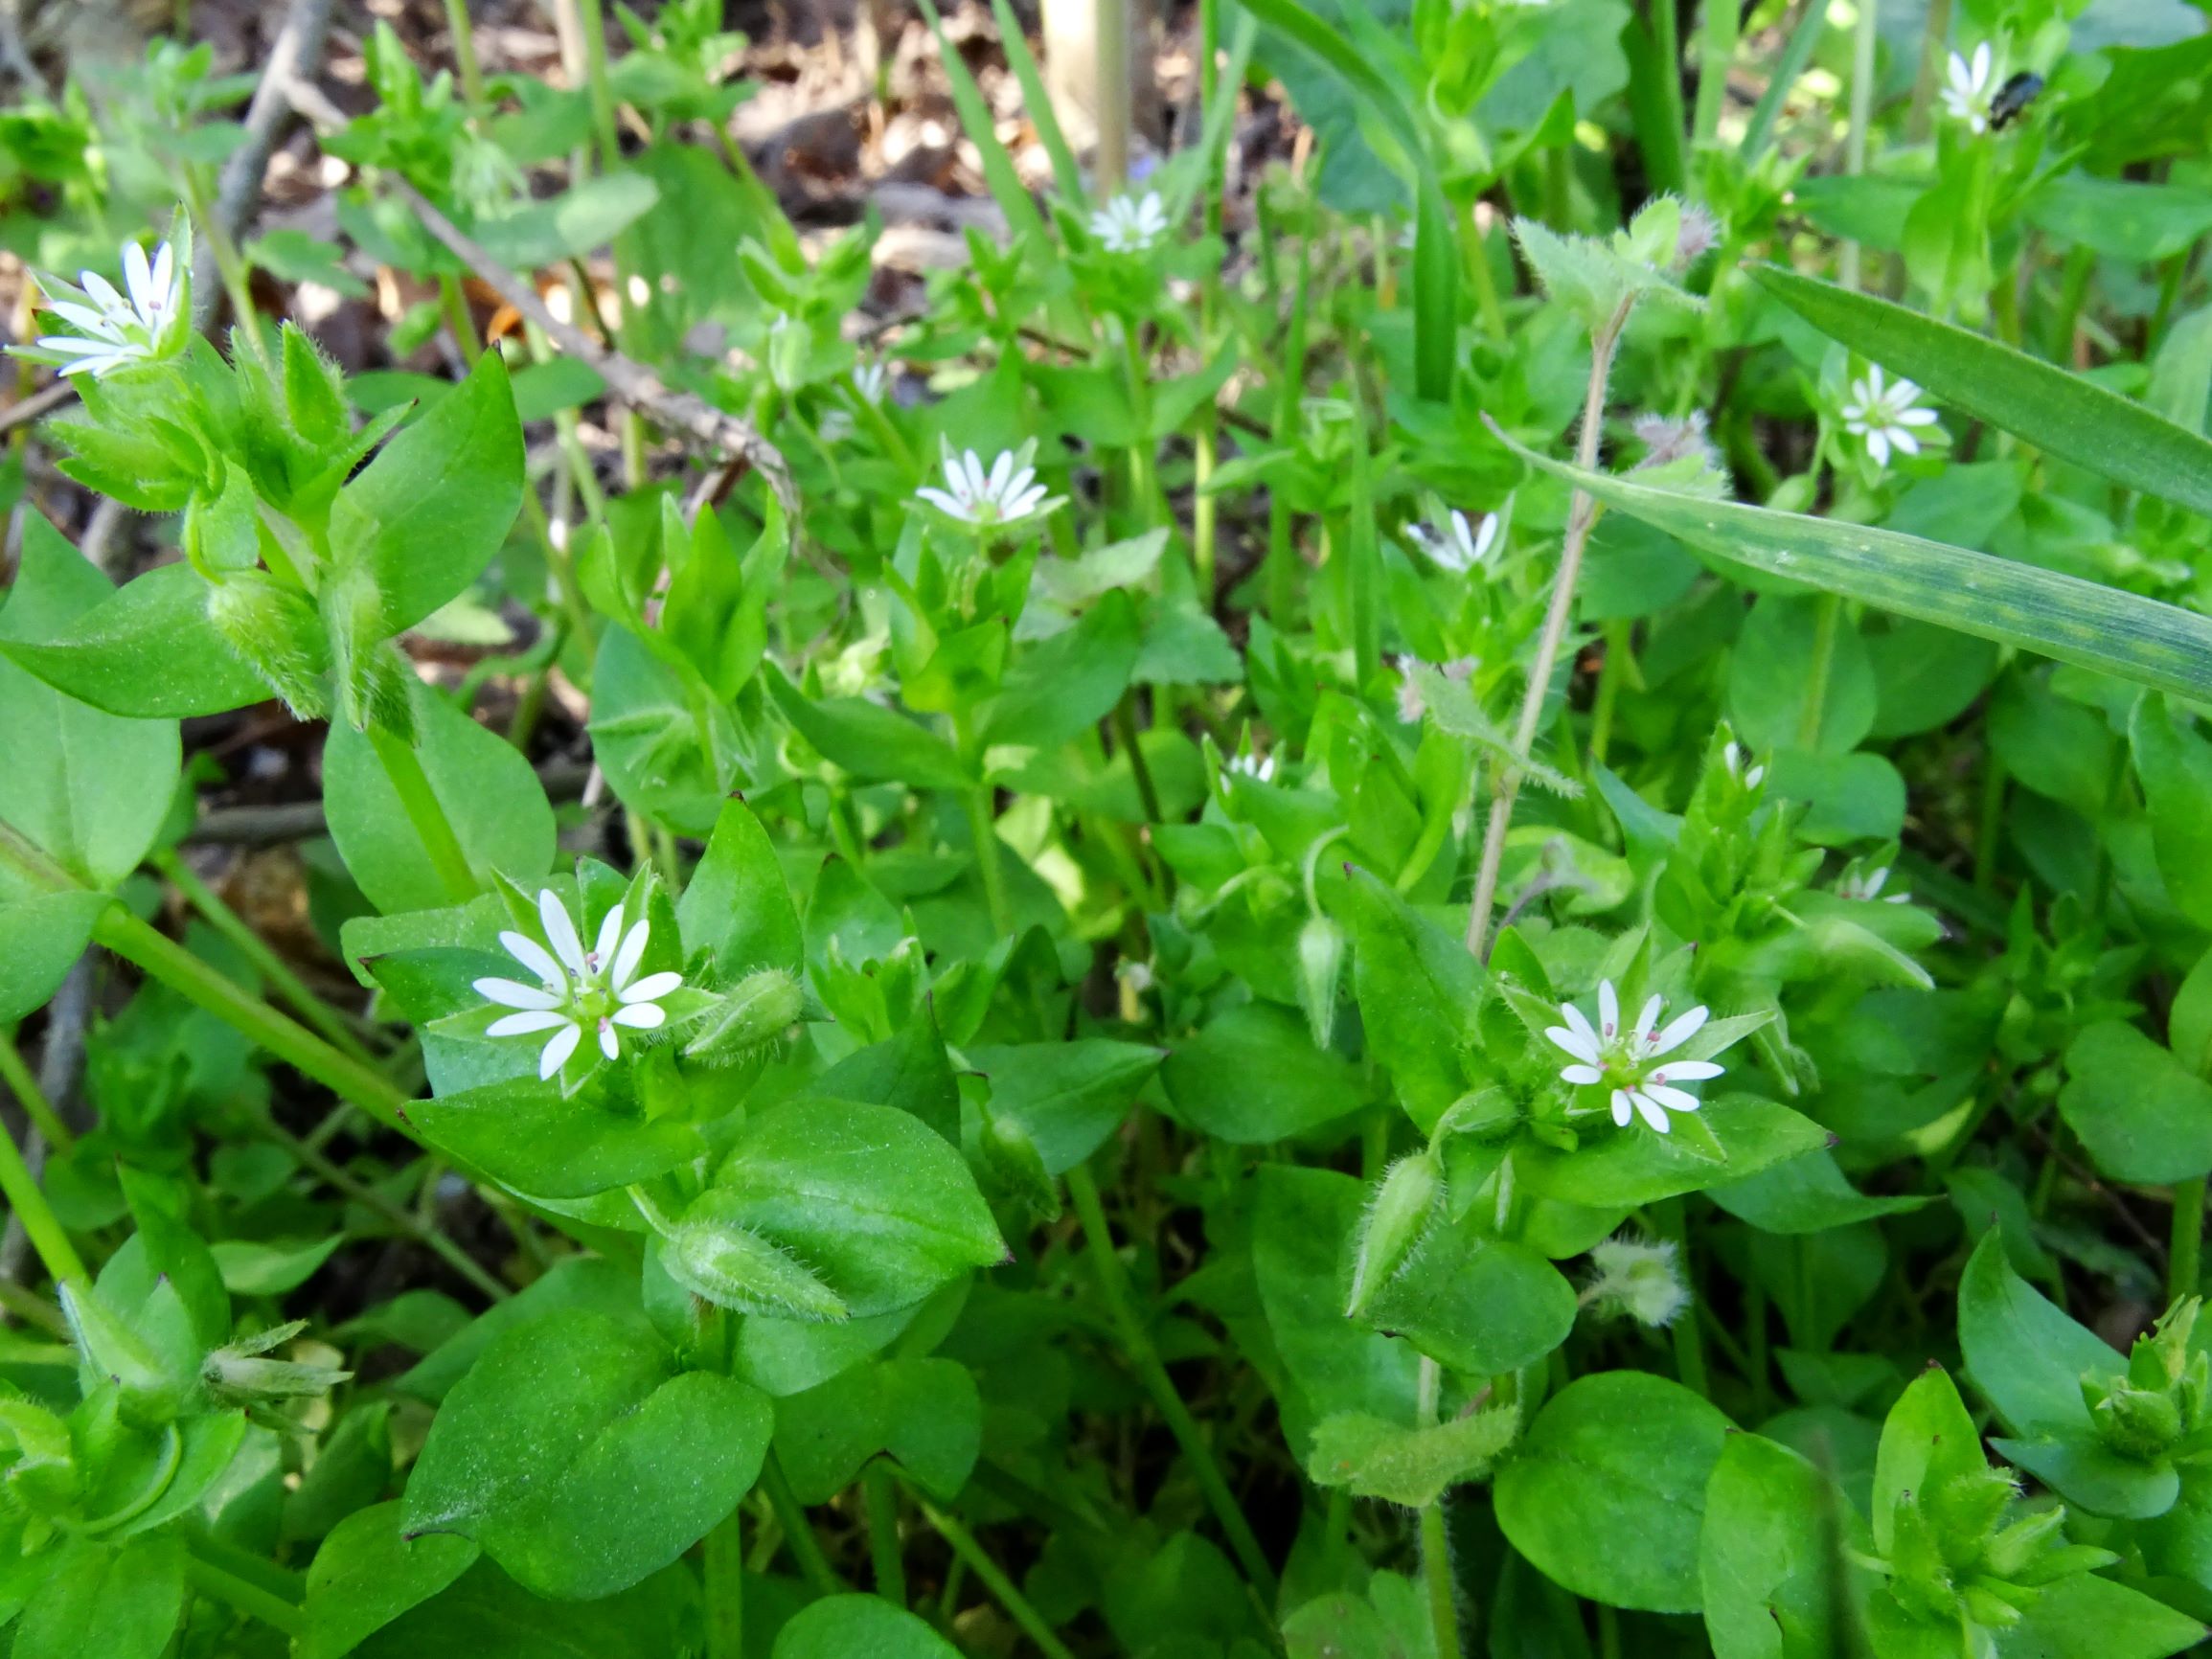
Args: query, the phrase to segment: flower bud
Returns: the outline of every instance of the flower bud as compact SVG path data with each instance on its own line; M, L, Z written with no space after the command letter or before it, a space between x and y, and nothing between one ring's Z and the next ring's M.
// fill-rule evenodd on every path
M1297 945L1299 996L1315 1046L1325 1050L1330 1046L1335 1017L1346 942L1345 930L1331 918L1316 915L1307 921L1301 931Z
M673 1279L692 1292L715 1304L743 1313L820 1323L840 1322L850 1317L846 1303L793 1255L758 1234L737 1216L734 1195L712 1190L694 1202L663 1235L662 1264Z
M1356 1318L1412 1255L1425 1234L1445 1186L1441 1167L1433 1149L1426 1148L1399 1160L1384 1174L1365 1216L1354 1266L1346 1315Z
M6 1461L5 1489L11 1500L34 1514L50 1515L62 1513L73 1508L81 1490L81 1481L74 1460L74 1445L67 1426L57 1415L27 1399L0 1398L0 1455L12 1454Z
M308 1398L323 1395L353 1375L349 1371L310 1361L264 1358L269 1352L293 1340L306 1329L306 1321L295 1321L233 1342L209 1353L202 1367L202 1376L217 1392L235 1398Z
M704 1018L701 1033L685 1047L685 1057L712 1065L739 1063L780 1036L800 1019L805 1003L799 983L785 970L764 967L741 979Z
M172 1421L183 1408L190 1391L189 1383L167 1373L152 1348L110 1310L96 1292L80 1284L64 1283L59 1289L62 1307L79 1353L80 1370L114 1383L119 1391L120 1416L135 1426L156 1426Z
M1600 1241L1590 1252L1596 1273L1581 1296L1582 1303L1609 1317L1630 1317L1648 1327L1662 1328L1671 1324L1693 1300L1680 1269L1677 1248L1672 1241L1620 1237Z
M257 570L235 572L210 586L207 614L212 625L235 652L275 691L298 719L323 719L330 714L328 643L320 618L308 599Z
M2112 1450L2129 1457L2154 1457L2171 1448L2185 1429L2180 1403L2171 1392L2139 1388L2121 1378L2102 1378L2092 1375L2083 1378L2083 1393L2101 1440Z

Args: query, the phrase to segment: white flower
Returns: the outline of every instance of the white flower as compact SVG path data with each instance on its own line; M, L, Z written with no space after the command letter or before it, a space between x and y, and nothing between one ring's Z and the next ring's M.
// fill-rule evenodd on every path
M1912 429L1933 425L1939 419L1935 411L1916 406L1921 388L1907 378L1886 383L1883 369L1874 364L1865 377L1852 382L1850 398L1841 410L1845 431L1864 438L1868 451L1877 466L1886 466L1892 448L1904 455L1918 455L1921 443Z
M1765 774L1764 764L1750 765L1746 771L1745 753L1737 742L1731 741L1724 745L1722 753L1723 764L1730 775L1746 790L1756 790L1763 781Z
M943 462L947 489L942 489L925 486L917 490L919 497L953 518L971 525L988 526L1016 522L1037 513L1046 505L1047 488L1036 482L1035 468L1027 464L1027 452L1001 452L987 472L976 451L969 449L955 457L947 442L945 445Z
M473 989L494 1005L520 1011L494 1020L486 1035L499 1037L551 1033L540 1057L539 1079L550 1079L578 1049L586 1027L595 1030L602 1054L610 1061L620 1057L618 1028L650 1032L666 1023L667 1012L658 1003L683 984L681 973L665 971L635 978L650 939L650 921L642 917L625 931L624 906L618 903L605 915L593 948L586 952L566 906L552 890L540 890L538 913L551 951L519 931L501 932L500 943L540 981L535 986L494 976L476 980Z
M1464 512L1451 509L1440 526L1409 525L1407 534L1425 555L1440 567L1454 574L1466 575L1486 560L1497 538L1499 526L1496 514L1485 514L1471 525Z
M1598 989L1599 1020L1596 1027L1572 1004L1561 1005L1565 1026L1547 1028L1546 1037L1575 1061L1561 1070L1561 1079L1577 1086L1608 1084L1614 1124L1625 1127L1635 1114L1658 1134L1671 1132L1667 1112L1694 1112L1702 1102L1676 1084L1718 1078L1725 1069L1712 1061L1686 1059L1663 1063L1663 1057L1691 1039L1711 1016L1708 1008L1698 1006L1660 1028L1663 998L1654 994L1646 1002L1632 1030L1622 1033L1617 994L1611 981L1604 981Z
M187 275L171 243L160 243L150 262L144 248L135 242L125 245L122 258L126 293L120 292L97 271L80 271L81 291L51 279L40 279L50 294L44 308L72 326L80 334L40 337L36 346L70 359L60 369L64 375L89 372L97 378L119 367L166 355L175 320L187 314Z
M1911 893L1902 891L1884 896L1882 890L1891 873L1890 866L1881 866L1862 871L1856 866L1845 871L1836 883L1835 892L1837 898L1860 901L1873 901L1879 898L1889 903L1910 903Z
M1414 723L1422 719L1425 712L1425 702L1415 674L1417 660L1409 656L1400 656L1393 665L1400 678L1395 695L1398 717L1402 723Z
M1149 250L1170 228L1159 193L1148 191L1140 199L1119 193L1090 216L1090 230L1108 252L1119 254L1140 253Z
M1151 990L1155 983L1154 970L1148 962L1125 960L1117 965L1115 971L1117 980L1134 994L1141 995Z
M1276 771L1276 758L1272 755L1262 756L1255 753L1244 753L1230 758L1226 762L1225 768L1228 772L1248 777L1261 784L1271 783Z
M1986 41L1976 46L1971 62L1955 51L1950 55L1946 85L1939 94L1950 117L1967 125L1972 132L1978 135L1988 130L1995 83L1995 73L1991 45Z
M888 383L888 367L880 362L871 362L857 365L853 372L854 388L859 397L869 403L879 403L883 398Z

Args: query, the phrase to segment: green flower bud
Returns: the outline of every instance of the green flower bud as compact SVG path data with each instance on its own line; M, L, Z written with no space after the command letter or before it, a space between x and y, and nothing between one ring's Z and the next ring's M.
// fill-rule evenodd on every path
M801 1018L805 999L798 982L785 970L768 968L754 972L739 982L703 1019L701 1033L685 1047L685 1057L711 1064L734 1064L745 1059L785 1033Z
M118 1387L121 1418L137 1427L158 1426L172 1421L181 1412L191 1392L191 1382L167 1373L151 1346L117 1317L94 1291L79 1284L63 1283L59 1295L88 1388L104 1378Z
M207 614L211 623L234 651L265 681L299 719L325 719L330 713L328 643L319 615L308 599L257 570L238 572L210 586Z
M296 1338L306 1328L306 1321L295 1321L233 1342L209 1353L201 1371L204 1379L218 1393L238 1398L308 1398L323 1395L353 1375L349 1371L309 1361L272 1359L264 1357L269 1352Z
M1048 1222L1060 1216L1061 1206L1058 1186L1046 1169L1038 1147L1026 1128L1011 1115L992 1113L986 1108L980 1145L983 1165L998 1190L1025 1205L1035 1217Z
M2112 1450L2128 1457L2153 1458L2170 1449L2185 1431L2181 1403L2174 1392L2141 1388L2122 1378L2101 1378L2093 1375L2083 1378L2083 1393L2101 1440Z
M712 1190L696 1200L663 1235L662 1264L673 1279L692 1292L718 1306L744 1313L820 1323L841 1322L850 1316L846 1304L830 1286L791 1254L757 1233L737 1216L738 1203L733 1194Z
M5 1459L5 1487L10 1498L34 1514L50 1515L64 1513L74 1508L82 1487L74 1457L74 1447L67 1425L53 1413L27 1399L0 1398L0 1459Z
M1402 1268L1421 1241L1446 1187L1440 1164L1431 1148L1401 1158L1384 1174L1365 1216L1354 1266L1346 1315L1356 1318L1368 1306L1377 1292Z
M1325 916L1313 916L1302 927L1297 945L1299 998L1316 1047L1326 1050L1330 1044L1335 1017L1346 942L1344 928Z

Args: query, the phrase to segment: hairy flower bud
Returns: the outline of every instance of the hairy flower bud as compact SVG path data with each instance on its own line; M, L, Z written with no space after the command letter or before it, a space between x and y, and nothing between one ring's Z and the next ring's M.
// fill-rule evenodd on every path
M1601 1241L1590 1252L1595 1273L1582 1294L1581 1302L1608 1317L1630 1317L1650 1328L1667 1327L1688 1307L1693 1298L1681 1273L1676 1245L1671 1241L1618 1237Z
M192 1384L168 1373L152 1348L111 1311L95 1291L80 1284L64 1283L60 1288L61 1306L79 1354L80 1370L117 1385L123 1420L139 1426L155 1426L172 1421L185 1405Z
M1342 967L1347 943L1344 929L1332 919L1319 915L1311 917L1302 927L1297 943L1298 993L1316 1048L1326 1050L1331 1044L1337 1005Z
M685 1046L685 1057L711 1064L733 1064L743 1060L784 1034L800 1019L805 1002L797 980L782 969L764 968L746 976L721 998L719 1005L705 1015L700 1034Z
M693 1203L663 1234L662 1264L673 1280L701 1298L739 1312L811 1322L841 1322L850 1316L845 1301L793 1255L757 1233L736 1214L737 1202L732 1194L711 1190Z
M266 1354L296 1338L306 1329L306 1321L296 1321L235 1341L209 1353L201 1375L213 1389L229 1397L271 1398L309 1398L325 1394L353 1375L349 1371L309 1360L270 1359Z
M325 719L330 712L328 642L320 617L308 599L257 570L236 572L209 587L208 619L231 648L269 685L298 719Z
M1365 1216L1356 1257L1346 1312L1355 1318L1369 1305L1378 1291L1403 1266L1423 1239L1445 1188L1441 1163L1431 1148L1400 1159L1384 1174Z

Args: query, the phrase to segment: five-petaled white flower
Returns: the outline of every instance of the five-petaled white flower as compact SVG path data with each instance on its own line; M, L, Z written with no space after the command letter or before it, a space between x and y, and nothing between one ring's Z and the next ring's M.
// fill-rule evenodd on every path
M859 397L870 403L881 402L888 384L888 366L879 361L859 364L853 371L854 389Z
M1225 771L1248 777L1261 784L1271 783L1276 771L1276 757L1271 754L1264 756L1254 753L1244 753L1230 758L1225 764Z
M1027 463L1025 453L1001 452L987 472L976 451L970 449L955 456L946 443L943 456L946 489L924 486L916 491L920 498L954 519L982 528L1014 523L1038 512L1046 505L1047 488L1037 482L1035 468Z
M1162 199L1157 192L1146 192L1140 198L1119 193L1090 216L1090 229L1109 253L1128 254L1146 252L1170 229Z
M1887 465L1892 448L1907 456L1919 454L1920 442L1913 429L1933 425L1939 420L1935 411L1916 405L1921 390L1915 382L1903 378L1887 382L1881 366L1872 365L1865 377L1852 382L1850 398L1840 410L1845 430L1864 439L1869 454L1878 466Z
M642 917L625 931L624 906L618 902L604 917L593 947L586 951L565 904L552 890L540 890L538 913L550 949L518 931L503 931L500 943L541 982L536 986L495 976L477 980L473 988L494 1005L520 1011L496 1019L486 1032L492 1038L550 1032L539 1059L539 1079L550 1079L578 1049L586 1027L595 1031L602 1054L610 1061L620 1057L618 1027L646 1032L661 1027L669 1017L659 1002L683 984L681 973L667 970L635 978L650 939L650 921Z
M1634 1114L1658 1134L1670 1133L1669 1112L1695 1112L1703 1102L1676 1084L1719 1077L1725 1069L1710 1060L1683 1059L1667 1062L1662 1058L1690 1040L1711 1016L1708 1008L1698 1006L1660 1028L1664 999L1655 993L1647 1000L1632 1030L1622 1032L1617 992L1609 980L1598 988L1599 1021L1595 1028L1573 1003L1561 1005L1565 1025L1546 1029L1546 1037L1574 1060L1559 1074L1570 1085L1608 1085L1613 1122L1625 1127Z
M1881 900L1900 904L1911 902L1911 895L1906 890L1884 895L1883 889L1891 873L1890 866L1879 866L1864 871L1855 866L1838 877L1834 890L1837 898L1861 901Z
M1496 513L1485 514L1471 524L1465 513L1453 508L1440 525L1409 525L1407 534L1423 552L1441 568L1454 574L1466 575L1487 559L1497 538L1499 527Z
M105 278L91 270L80 271L81 291L53 279L41 279L50 295L43 307L78 330L79 334L41 336L35 345L67 359L59 370L64 376L86 372L98 378L117 368L165 355L172 340L171 327L187 310L187 274L171 244L160 243L150 262L144 248L135 242L125 244L121 255L126 292L120 292Z
M1967 125L1977 136L1989 128L1996 78L1991 44L1985 41L1975 48L1971 61L1956 52L1950 54L1946 85L1939 94L1950 115Z
M1725 769L1745 790L1756 790L1764 780L1765 768L1763 764L1753 764L1746 767L1745 754L1740 744L1732 740L1723 746L1722 759Z

